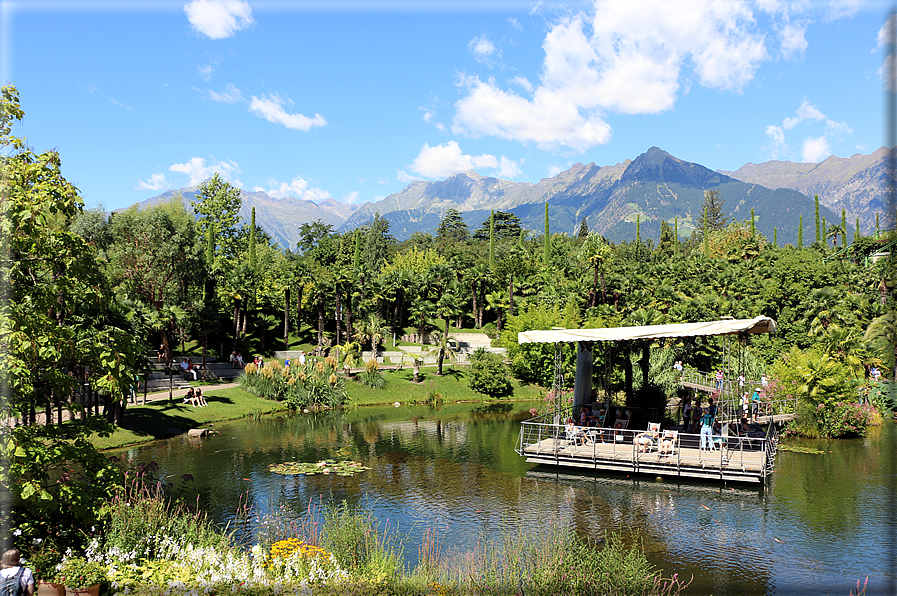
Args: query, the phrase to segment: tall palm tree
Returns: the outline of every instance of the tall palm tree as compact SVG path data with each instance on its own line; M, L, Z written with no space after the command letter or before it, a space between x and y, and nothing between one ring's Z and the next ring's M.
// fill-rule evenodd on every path
M594 307L597 303L597 288L600 276L602 302L606 300L606 289L604 275L604 270L606 265L611 259L613 255L613 251L604 239L597 233L589 233L580 249L579 256L580 260L589 264L594 269L594 277L592 290L589 299L589 307Z

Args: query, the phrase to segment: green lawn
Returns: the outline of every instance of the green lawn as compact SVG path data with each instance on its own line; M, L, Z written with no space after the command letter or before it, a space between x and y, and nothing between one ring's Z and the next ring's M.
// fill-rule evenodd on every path
M163 400L140 406L131 406L126 409L123 423L111 436L103 438L94 436L91 442L100 450L153 440L166 438L185 433L190 429L199 427L210 422L235 419L257 412L267 412L280 411L286 409L281 403L259 398L239 388L219 389L204 391L209 405L201 408L183 404L181 398L177 398L173 401Z
M352 402L357 405L391 404L397 401L401 403L426 402L431 391L441 394L445 401L492 401L491 397L473 392L469 387L466 367L453 368L445 365L442 378L435 374L436 367L422 367L420 377L422 382L418 384L411 382L413 375L412 367L408 366L402 370L382 372L388 383L384 389L371 389L362 385L351 379L346 381L346 388ZM523 384L512 378L514 394L505 400L514 400L531 401L543 398L546 390L540 386Z

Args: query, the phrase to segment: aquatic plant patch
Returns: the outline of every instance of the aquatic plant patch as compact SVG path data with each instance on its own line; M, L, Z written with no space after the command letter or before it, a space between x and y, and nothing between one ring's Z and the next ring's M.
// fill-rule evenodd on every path
M268 470L274 473L284 475L301 475L334 474L340 476L352 476L358 473L372 469L364 466L360 462L348 461L322 460L318 462L287 462L268 465Z
M777 448L781 451L786 451L799 453L818 454L824 454L826 451L812 448L804 447L791 446L782 444L779 444Z

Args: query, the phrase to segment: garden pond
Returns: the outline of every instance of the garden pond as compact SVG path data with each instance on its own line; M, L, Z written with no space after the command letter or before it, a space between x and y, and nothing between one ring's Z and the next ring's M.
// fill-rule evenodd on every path
M361 408L323 413L285 415L214 424L217 434L209 438L180 437L137 446L118 453L136 462L158 462L160 474L191 495L196 490L204 507L216 522L239 528L234 519L242 502L253 507L245 532L266 532L258 519L300 519L311 506L343 501L369 509L380 522L407 534L406 562L413 563L426 530L436 530L445 553L472 551L483 534L493 532L510 522L570 524L581 535L603 540L606 531L617 531L642 543L650 562L670 574L695 578L687 594L831 594L845 596L868 576L867 595L892 593L897 585L897 424L871 428L867 438L848 440L783 440L792 450L780 451L772 481L764 488L565 472L529 465L514 450L521 421L530 417L526 402ZM286 475L269 472L270 465L286 462L315 462L326 459L358 461L369 469L347 477L334 474Z

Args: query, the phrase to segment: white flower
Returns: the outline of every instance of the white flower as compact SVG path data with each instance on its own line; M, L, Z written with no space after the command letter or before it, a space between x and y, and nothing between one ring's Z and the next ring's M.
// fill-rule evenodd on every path
M22 533L21 529L15 529L13 533L14 536L20 536Z

